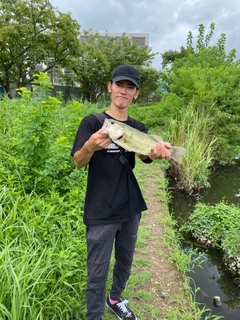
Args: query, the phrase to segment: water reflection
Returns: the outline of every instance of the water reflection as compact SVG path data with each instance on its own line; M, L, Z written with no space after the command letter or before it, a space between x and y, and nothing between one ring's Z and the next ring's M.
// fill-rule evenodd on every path
M229 272L225 270L225 267L222 261L221 257L216 250L210 250L204 254L204 259L201 267L197 267L194 269L194 273L187 274L195 281L191 283L192 288L196 287L200 288L196 295L196 301L204 304L207 308L212 310L212 314L219 316L223 316L227 320L240 319L240 290L238 284L234 282L234 278ZM216 307L213 302L213 296L219 296L222 302L222 306ZM197 253L195 257L199 256Z
M204 260L201 267L196 267L189 275L193 280L192 286L200 287L200 291L196 295L196 301L203 303L207 308L211 309L213 314L220 316L224 316L224 320L240 320L240 280L233 276L230 272L225 269L225 266L222 261L222 255L216 250L207 250L198 252L204 252ZM240 161L234 166L229 166L226 168L222 168L215 172L210 182L211 183L211 187L201 192L200 197L200 201L209 205L213 205L224 199L230 204L232 204L240 206ZM186 195L173 189L172 192L173 198L169 206L169 210L180 224L185 220L192 211L197 200L194 198L186 197ZM222 302L222 306L218 307L213 306L213 296L219 296ZM186 241L188 243L182 243L183 251L188 250L190 242Z
M210 182L211 187L202 190L199 195L200 201L206 204L213 205L221 201L222 200L226 200L230 204L232 204L240 206L240 161L235 165L219 168L219 170L214 172ZM185 219L192 211L197 201L195 197L189 197L185 194L174 189L174 186L170 180L170 188L173 198L169 205L169 209L173 214L176 219Z
M227 200L229 204L234 204L240 206L240 161L236 164L238 165L221 168L215 173L210 181L211 187L204 190L201 195L204 203L210 204L214 204L218 202L223 199Z

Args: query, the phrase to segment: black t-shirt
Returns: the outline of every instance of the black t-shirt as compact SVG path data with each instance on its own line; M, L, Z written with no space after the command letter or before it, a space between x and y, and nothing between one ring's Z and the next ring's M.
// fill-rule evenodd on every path
M132 169L135 167L135 153L124 150L112 142L109 146L104 149L94 152L89 163L88 173L87 187L84 208L84 223L88 225L100 225L124 222L129 220L142 211L146 210L147 207ZM101 128L101 124L94 115L88 115L81 121L72 150L71 155L82 148L84 144L90 137L90 136ZM147 133L147 129L144 124L129 117L125 123L143 132ZM128 160L123 164L120 160L121 152ZM104 113L104 117L112 119L108 114Z

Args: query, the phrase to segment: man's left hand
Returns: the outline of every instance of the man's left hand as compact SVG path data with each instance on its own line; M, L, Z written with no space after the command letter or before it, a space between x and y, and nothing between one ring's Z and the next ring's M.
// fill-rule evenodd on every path
M162 159L170 160L171 156L171 150L169 150L173 147L167 142L156 143L156 148L151 148L150 152L149 157L151 160Z

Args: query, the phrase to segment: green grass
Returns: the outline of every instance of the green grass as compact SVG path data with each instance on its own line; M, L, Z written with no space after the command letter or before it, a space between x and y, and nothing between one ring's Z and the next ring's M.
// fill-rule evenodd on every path
M45 320L70 320L77 311L84 297L86 273L85 262L85 250L84 230L80 224L79 212L70 209L72 204L52 192L51 197L42 198L35 195L28 195L10 188L5 187L1 189L0 196L1 201L0 206L0 279L1 283L0 298L0 319L7 320L34 320L38 319Z

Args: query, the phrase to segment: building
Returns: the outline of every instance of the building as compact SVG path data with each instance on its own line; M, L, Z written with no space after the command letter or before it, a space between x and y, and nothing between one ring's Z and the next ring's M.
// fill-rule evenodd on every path
M140 47L144 46L148 46L150 51L153 49L149 47L149 34L145 33L124 33L126 36L132 40L132 42L138 42L138 46ZM115 37L116 41L119 42L121 41L121 37L123 36L123 33L103 32L98 32L98 33L102 38L106 37L106 34L111 37ZM81 43L83 43L87 41L87 36L85 35L81 35L80 38Z
M151 52L152 48L150 47L149 46L149 34L147 33L123 33L105 32L98 32L99 35L103 38L107 37L106 36L106 34L111 37L115 37L116 41L119 42L121 41L121 37L124 35L132 40L132 42L138 42L138 44L139 48L143 46L147 46L149 48L149 52ZM83 43L87 41L87 36L85 35L81 35L80 38L81 43Z

